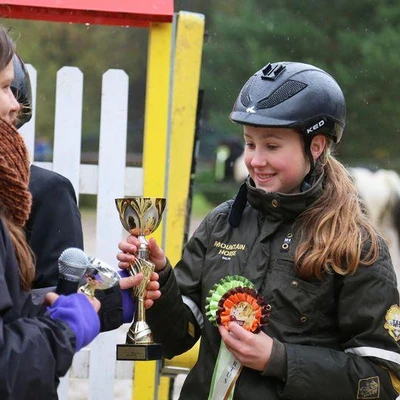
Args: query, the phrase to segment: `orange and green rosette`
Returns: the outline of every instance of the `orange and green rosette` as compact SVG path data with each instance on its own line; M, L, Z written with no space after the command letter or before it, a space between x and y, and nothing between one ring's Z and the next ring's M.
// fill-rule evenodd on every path
M210 295L206 300L206 315L210 322L216 326L221 325L227 326L229 322L235 322L250 332L257 333L261 330L261 326L266 325L269 315L270 309L270 305L266 303L264 298L255 289L253 283L246 278L241 276L236 275L234 276L229 276L220 280L210 291Z

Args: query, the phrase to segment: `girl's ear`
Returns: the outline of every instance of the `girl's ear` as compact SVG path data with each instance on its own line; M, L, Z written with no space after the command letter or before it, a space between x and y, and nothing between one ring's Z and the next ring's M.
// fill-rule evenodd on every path
M326 137L323 135L316 135L312 140L310 148L311 153L315 162L318 158L322 153L326 145Z

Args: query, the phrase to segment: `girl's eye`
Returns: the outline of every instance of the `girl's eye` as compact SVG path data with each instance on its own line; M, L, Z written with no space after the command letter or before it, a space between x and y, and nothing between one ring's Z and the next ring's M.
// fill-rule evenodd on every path
M247 142L246 144L245 142L245 147L250 148L254 148L254 144L249 142Z
M273 144L269 144L265 147L267 147L267 149L271 150L275 150L279 147L277 145Z

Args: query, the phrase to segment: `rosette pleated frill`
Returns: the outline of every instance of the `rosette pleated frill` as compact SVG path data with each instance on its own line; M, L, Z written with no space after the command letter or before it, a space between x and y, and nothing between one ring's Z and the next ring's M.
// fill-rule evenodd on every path
M235 322L250 332L257 333L260 331L262 326L267 324L271 307L260 294L258 294L252 282L241 276L235 275L223 278L211 289L209 295L206 299L206 316L211 324L216 326L223 325L228 328L228 322ZM216 364L214 370L208 400L225 399L232 399L236 381L240 374L242 367L240 363L227 349L222 339Z

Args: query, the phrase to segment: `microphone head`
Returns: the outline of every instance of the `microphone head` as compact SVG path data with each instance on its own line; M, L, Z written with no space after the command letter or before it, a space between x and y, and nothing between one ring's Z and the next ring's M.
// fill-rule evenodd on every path
M59 257L58 261L58 265L60 277L66 280L76 282L80 280L84 274L88 267L92 266L91 265L89 258L84 251L78 248L68 248L63 251Z

